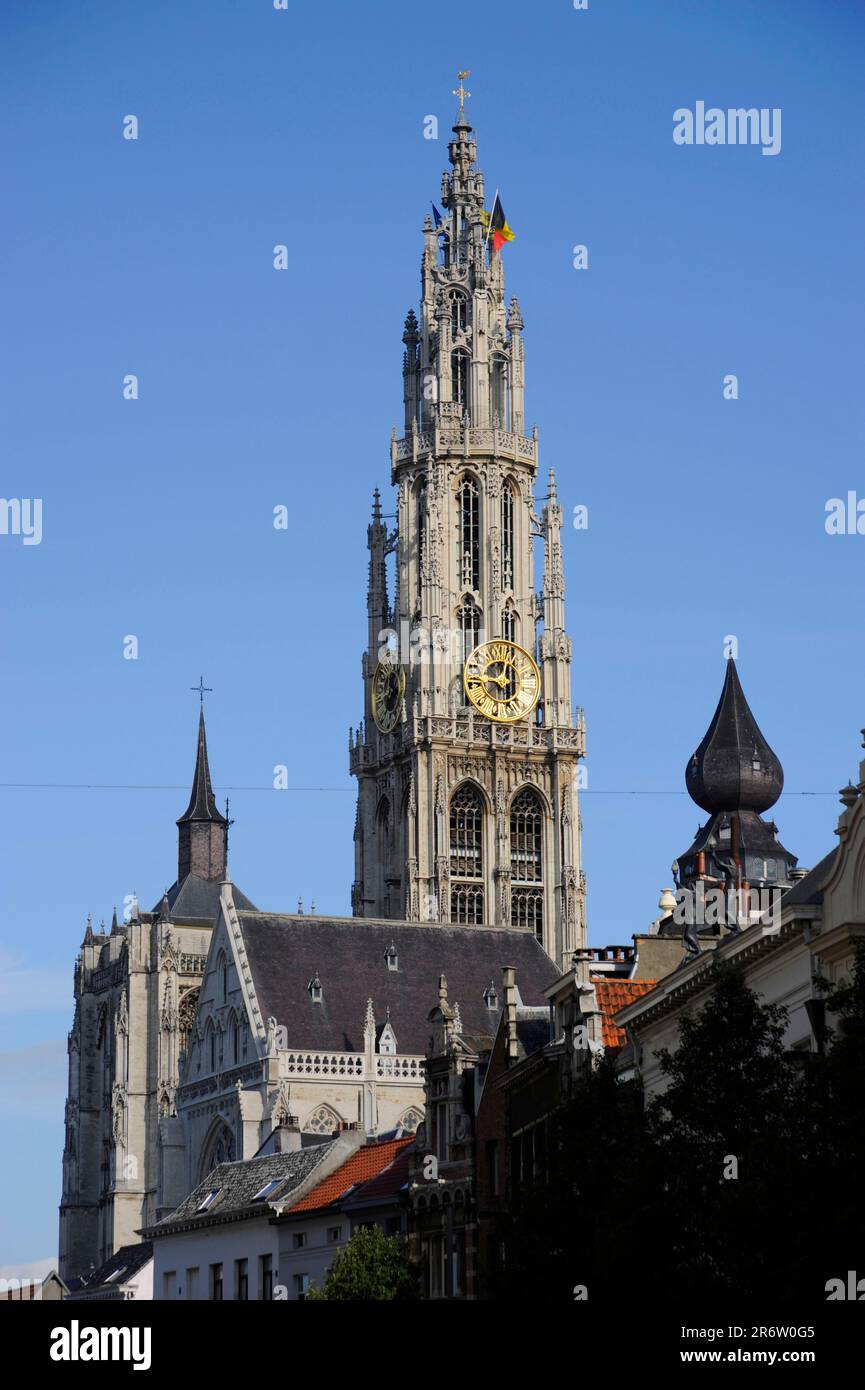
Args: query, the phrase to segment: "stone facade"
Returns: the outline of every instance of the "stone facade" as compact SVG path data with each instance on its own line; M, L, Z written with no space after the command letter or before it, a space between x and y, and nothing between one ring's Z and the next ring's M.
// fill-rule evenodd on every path
M350 738L350 766L359 783L353 909L356 915L421 921L531 925L550 956L563 965L585 941L578 761L585 753L584 717L570 702L571 640L565 631L561 508L551 470L542 509L537 511L538 435L525 427L523 318L516 299L506 303L502 259L486 241L483 186L472 129L461 110L449 148L452 171L444 176L441 196L447 215L436 228L428 217L423 230L420 321L411 310L404 331L404 434L391 440L392 481L396 492L396 528L389 530L376 492L369 537L368 634L363 658L364 720ZM467 655L479 643L498 638L513 640L537 659L542 683L538 709L516 723L494 723L465 702L463 670ZM376 665L389 652L405 671L405 691L396 728L382 734L373 719L372 688ZM535 541L544 544L542 592L534 592ZM471 858L461 853L468 823Z

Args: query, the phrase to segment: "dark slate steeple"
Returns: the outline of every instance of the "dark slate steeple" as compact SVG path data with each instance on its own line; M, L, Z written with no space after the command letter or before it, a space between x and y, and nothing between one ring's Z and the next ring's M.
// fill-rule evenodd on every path
M707 732L688 763L685 775L687 791L699 807L710 814L707 822L699 828L692 844L674 865L678 887L692 890L731 889L788 889L798 860L779 841L775 822L765 821L761 814L778 800L784 785L783 767L761 732L743 692L733 658L728 660L721 696ZM681 929L670 916L660 928L662 935L677 935Z
M704 811L711 812L748 810L761 813L777 802L783 788L783 771L779 761L762 734L744 696L734 660L730 657L720 700L705 736L689 762L686 771L686 786L691 797Z
M217 809L211 781L207 752L203 707L200 713L195 771L189 804L185 813L178 821L178 884L191 873L208 880L221 881L225 876L228 821Z

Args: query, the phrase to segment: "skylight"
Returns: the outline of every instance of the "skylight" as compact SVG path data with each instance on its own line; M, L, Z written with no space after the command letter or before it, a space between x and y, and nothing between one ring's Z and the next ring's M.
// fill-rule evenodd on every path
M284 1183L285 1177L279 1177L269 1181L266 1185L259 1190L251 1200L254 1202L260 1201L265 1199Z
M208 1210L214 1203L219 1193L220 1189L211 1189L204 1198L195 1211L198 1213Z

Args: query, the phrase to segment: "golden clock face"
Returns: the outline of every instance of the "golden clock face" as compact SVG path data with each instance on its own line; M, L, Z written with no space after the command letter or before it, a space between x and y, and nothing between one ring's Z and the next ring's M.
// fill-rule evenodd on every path
M373 676L372 689L372 711L377 728L384 733L392 732L398 722L406 682L404 669L394 661L379 661Z
M535 707L540 695L540 673L532 657L513 641L501 639L481 644L471 653L464 667L463 680L466 696L480 713L497 722L508 723L527 717Z

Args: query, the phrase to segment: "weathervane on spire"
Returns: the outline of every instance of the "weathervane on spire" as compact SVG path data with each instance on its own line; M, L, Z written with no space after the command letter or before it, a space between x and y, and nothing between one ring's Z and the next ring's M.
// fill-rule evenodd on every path
M212 693L212 688L205 687L203 681L203 676L200 677L199 685L195 687L190 687L191 690L196 691L200 694L200 704L203 709L203 697L204 693Z
M464 102L466 98L470 98L472 94L465 89L463 84L465 79L470 76L470 70L460 70L457 75L459 82L459 89L453 89L453 94L459 96L459 113L461 118L464 113Z

